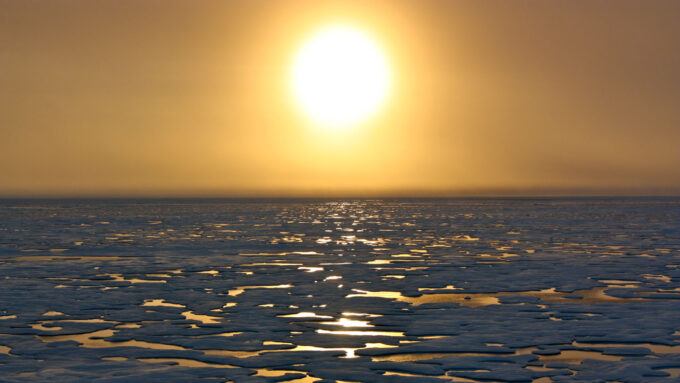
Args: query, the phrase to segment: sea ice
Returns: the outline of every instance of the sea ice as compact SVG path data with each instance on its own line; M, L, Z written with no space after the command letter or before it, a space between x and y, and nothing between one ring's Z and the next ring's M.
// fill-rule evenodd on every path
M0 201L0 381L116 382L223 381L246 382L441 382L460 381L545 382L578 381L665 382L677 379L680 361L680 199L674 198L584 199L481 199L324 201L302 200L260 201L232 200L22 200Z

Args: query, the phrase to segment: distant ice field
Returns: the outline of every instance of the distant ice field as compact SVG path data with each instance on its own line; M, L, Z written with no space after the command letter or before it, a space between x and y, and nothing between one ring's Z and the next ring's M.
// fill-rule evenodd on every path
M680 382L680 198L571 198L491 199L327 200L0 200L0 382L580 382Z

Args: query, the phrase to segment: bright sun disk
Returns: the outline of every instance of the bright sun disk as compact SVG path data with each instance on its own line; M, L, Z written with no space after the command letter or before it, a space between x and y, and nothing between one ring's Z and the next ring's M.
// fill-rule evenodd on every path
M376 42L360 30L344 26L331 26L321 30L304 44L296 57L292 70L292 84L293 92L300 107L314 123L328 127L346 127L357 123L367 118L379 108L387 96L389 85L389 70L386 60Z

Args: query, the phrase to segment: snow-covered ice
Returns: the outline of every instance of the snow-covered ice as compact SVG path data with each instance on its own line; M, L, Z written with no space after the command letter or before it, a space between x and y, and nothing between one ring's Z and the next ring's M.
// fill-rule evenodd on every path
M59 382L166 382L170 381L259 382L552 382L571 381L668 382L680 379L680 198L540 199L324 200L0 200L0 382L52 381Z

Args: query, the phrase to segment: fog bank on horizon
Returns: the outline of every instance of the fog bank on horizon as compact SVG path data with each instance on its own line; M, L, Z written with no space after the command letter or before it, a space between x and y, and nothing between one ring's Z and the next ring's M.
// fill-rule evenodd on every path
M47 1L0 0L0 196L345 196L566 195L647 194L680 195L680 30L678 1L436 1L188 1L79 0ZM381 44L394 74L394 85L385 108L367 122L343 131L325 131L309 124L290 101L289 73L292 54L311 33L326 23L339 21L358 24Z

